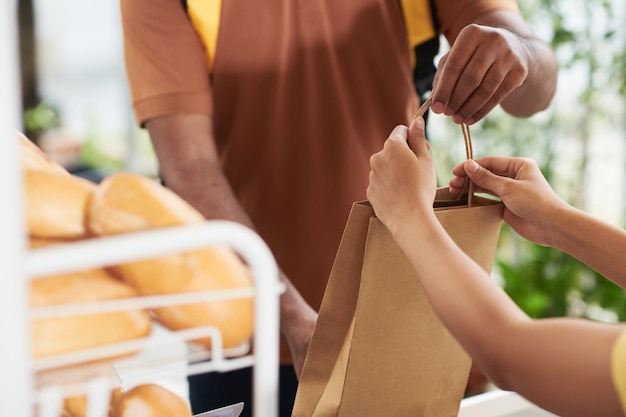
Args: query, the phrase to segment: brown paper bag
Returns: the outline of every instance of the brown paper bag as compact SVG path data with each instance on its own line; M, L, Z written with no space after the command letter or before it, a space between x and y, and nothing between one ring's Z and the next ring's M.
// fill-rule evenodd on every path
M472 361L438 319L424 292L413 268L384 225L374 217L373 209L366 201L353 205L330 276L320 310L318 320L305 362L296 397L293 417L443 417L457 416ZM488 272L492 266L499 235L503 204L474 195L471 206L457 200L444 189L438 189L435 207L436 215L449 234L462 249Z

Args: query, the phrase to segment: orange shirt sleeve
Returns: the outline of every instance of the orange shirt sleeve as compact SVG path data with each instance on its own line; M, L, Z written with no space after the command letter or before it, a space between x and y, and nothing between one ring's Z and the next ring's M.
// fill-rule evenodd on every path
M205 49L180 2L169 0L121 0L120 4L124 37L124 49L126 69L136 120L141 125L150 118L173 114L188 113L212 114L213 107L209 72Z
M439 31L450 41L454 39L463 28L474 21L479 17L487 13L497 10L509 10L519 12L518 6L516 0L436 0L436 6L438 18L440 25Z

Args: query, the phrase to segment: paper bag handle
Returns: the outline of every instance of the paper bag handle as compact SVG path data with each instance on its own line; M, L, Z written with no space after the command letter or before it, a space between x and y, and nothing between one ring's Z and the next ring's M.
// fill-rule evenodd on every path
M473 150L470 130L468 125L464 124L461 125L465 146L466 156L467 160L473 159ZM467 200L468 207L472 207L473 197L474 192L473 191L474 185L472 181L466 175L465 183L461 192L457 197L457 199L461 199L465 195L465 191L467 191ZM417 111L413 119L423 116L431 105L431 97L428 97L422 104Z

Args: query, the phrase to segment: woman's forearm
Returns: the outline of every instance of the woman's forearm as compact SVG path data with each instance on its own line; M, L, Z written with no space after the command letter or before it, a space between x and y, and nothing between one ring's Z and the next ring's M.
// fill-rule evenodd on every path
M551 245L567 253L581 261L621 287L626 289L626 231L594 217L575 208L570 207L558 213L553 223Z
M573 319L532 320L519 309L494 281L453 242L436 220L406 225L393 236L409 258L434 309L445 326L487 375L501 388L515 391L539 405L562 416L608 416L619 415L620 406L612 386L610 365L611 349L619 334L625 330L624 326Z
M482 365L492 356L493 341L514 323L529 321L527 317L479 265L467 256L454 242L433 215L434 220L422 220L406 224L393 235L415 269L425 291L440 319L473 358Z

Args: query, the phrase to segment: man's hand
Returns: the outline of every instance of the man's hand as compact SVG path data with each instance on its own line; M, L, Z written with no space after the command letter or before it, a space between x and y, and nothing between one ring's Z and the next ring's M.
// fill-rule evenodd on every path
M434 81L434 101L432 108L435 113L443 113L459 124L464 123L471 124L485 116L489 112L514 90L522 85L528 74L531 56L525 41L521 38L505 29L473 24L464 28L460 33L452 49L440 60L439 68Z
M281 272L281 280L286 286L286 292L281 296L280 309L280 325L281 333L285 339L290 349L297 378L300 379L300 377L309 345L311 341L318 314L308 304L295 289L288 279Z
M470 125L480 120L500 103L507 112L517 117L527 117L544 108L548 105L554 94L556 83L557 67L553 52L547 45L535 37L518 13L510 11L496 11L483 16L464 27L455 39L449 52L441 58L434 81L432 96L433 102L431 108L434 113L449 115L456 124L466 123Z

